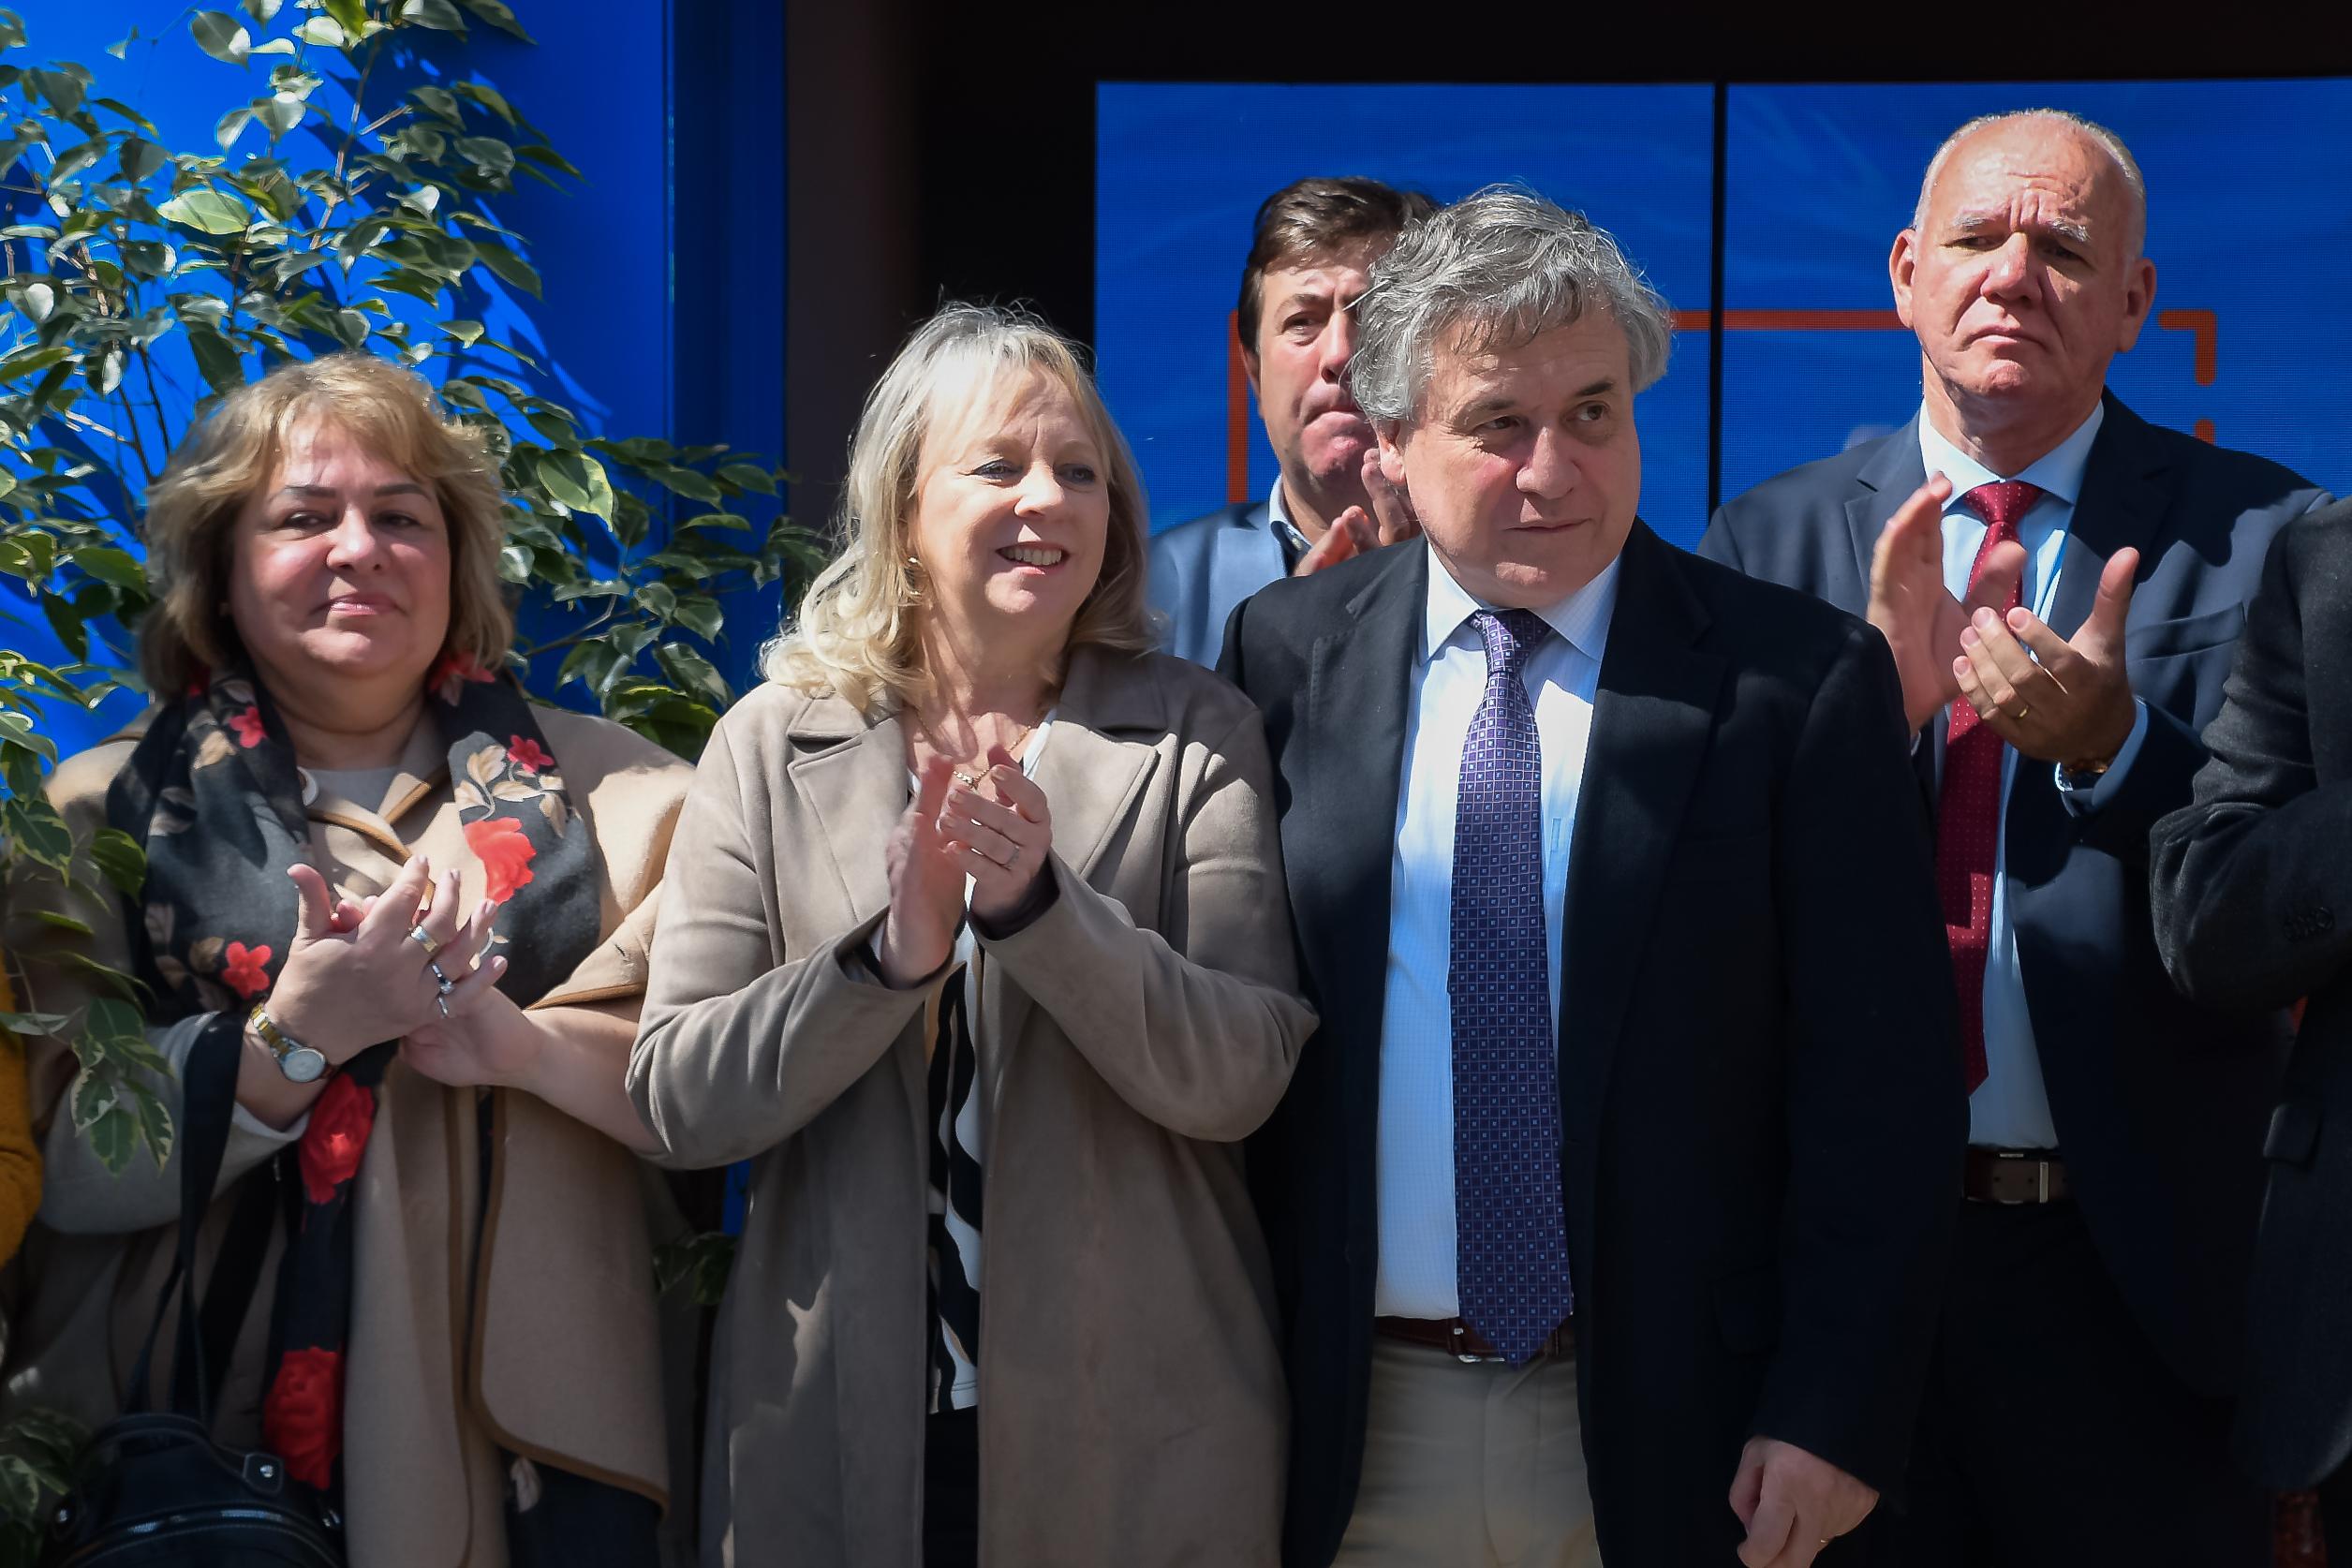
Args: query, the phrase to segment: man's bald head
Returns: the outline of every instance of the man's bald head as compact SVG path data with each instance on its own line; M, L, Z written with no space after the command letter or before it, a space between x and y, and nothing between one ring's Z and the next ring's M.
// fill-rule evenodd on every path
M2046 108L2006 111L1977 117L1959 126L1939 146L1926 168L1911 224L1916 230L1926 226L1933 187L1955 152L1979 136L2013 127L2037 129L2047 134L2076 139L2104 156L2122 181L2126 205L2124 239L2127 259L2135 260L2143 253L2147 223L2147 187L2138 165L2121 137L2106 126L2066 111Z

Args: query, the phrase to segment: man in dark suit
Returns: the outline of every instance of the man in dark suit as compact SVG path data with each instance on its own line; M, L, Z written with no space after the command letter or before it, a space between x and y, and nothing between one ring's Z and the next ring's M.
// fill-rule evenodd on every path
M2236 1428L2237 1457L2254 1477L2278 1488L2317 1487L2331 1561L2352 1553L2352 504L2341 502L2290 524L2274 541L2218 716L2203 733L2211 756L2195 778L2193 804L2161 821L2152 839L2155 934L2172 977L2186 994L2215 1006L2263 1011L2304 1002L2301 1025L2264 1146L2269 1176L2254 1262L2246 1365Z
M1272 194L1258 208L1235 318L1245 370L1280 472L1265 499L1235 504L1161 531L1149 543L1147 595L1151 606L1167 616L1166 651L1204 664L1214 659L1226 619L1236 603L1278 577L1314 570L1413 532L1410 510L1379 476L1371 432L1347 389L1344 374L1357 338L1352 305L1366 287L1370 268L1407 226L1435 210L1428 197L1360 177L1302 179Z
M1220 664L1265 714L1301 967L1322 1016L1284 1102L1249 1153L1275 1264L1294 1394L1288 1563L1648 1568L1835 1562L1905 1459L1951 1220L1961 1099L1924 823L1908 790L1897 678L1881 638L1856 618L1673 550L1639 522L1635 394L1663 374L1672 319L1605 234L1531 194L1489 190L1412 229L1375 270L1352 381L1378 433L1385 476L1411 490L1425 539L1266 588L1234 614Z
M2182 1001L2167 982L2149 929L2145 845L2154 820L2185 801L2266 545L2319 494L2281 466L2147 424L2104 389L2108 362L2134 342L2153 300L2141 174L2113 132L2052 111L1973 121L1938 151L1889 261L1897 308L1920 343L1924 398L1918 418L1895 435L1777 477L1721 509L1700 554L1863 613L1885 633L1901 672L1917 773L1911 798L1930 815L1971 1102L1964 1194L1903 1543L1907 1562L2064 1568L2107 1561L2220 1568L2265 1561L2264 1502L2226 1459L2226 1402L2235 1383L2262 1129L2285 1048L2280 1017L2225 1019Z

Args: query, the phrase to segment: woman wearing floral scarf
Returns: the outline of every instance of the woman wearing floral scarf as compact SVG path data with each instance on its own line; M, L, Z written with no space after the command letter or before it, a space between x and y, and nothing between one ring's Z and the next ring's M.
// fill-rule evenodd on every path
M357 1568L649 1562L668 1482L639 1124L622 1087L643 985L656 887L687 771L661 750L612 723L533 705L501 674L512 629L496 568L503 531L496 468L476 434L442 420L424 383L385 360L341 355L282 368L229 396L185 444L149 497L149 542L160 595L141 629L141 664L158 702L131 731L62 764L52 797L82 834L112 825L144 845L147 880L137 901L107 908L48 879L12 888L11 944L37 960L39 1010L81 1018L106 992L68 986L74 954L134 974L146 985L146 1038L176 1069L199 1042L239 1037L238 1102L207 1244L215 1245L247 1183L275 1183L283 1213L215 1402L221 1441L273 1449L342 1514ZM66 1044L30 1043L49 1177L8 1350L7 1395L97 1424L114 1414L172 1249L179 1176L142 1156L111 1176L76 1133ZM177 1080L156 1080L176 1115Z

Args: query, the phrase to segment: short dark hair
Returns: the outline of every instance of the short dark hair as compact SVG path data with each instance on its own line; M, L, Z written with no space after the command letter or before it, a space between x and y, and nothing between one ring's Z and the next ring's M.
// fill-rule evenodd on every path
M1366 177L1310 177L1294 182L1265 198L1256 212L1250 247L1242 275L1237 310L1237 326L1242 348L1254 355L1263 308L1263 280L1265 273L1284 263L1327 255L1371 242L1395 240L1407 227L1435 214L1438 204L1422 191L1399 189Z

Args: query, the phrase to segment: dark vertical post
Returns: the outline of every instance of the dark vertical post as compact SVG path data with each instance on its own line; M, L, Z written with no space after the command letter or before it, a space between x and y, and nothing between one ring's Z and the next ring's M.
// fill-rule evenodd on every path
M1713 89L1713 137L1709 319L1709 431L1707 511L1710 521L1722 501L1723 369L1725 333L1725 256L1726 244L1728 83L1718 79Z

